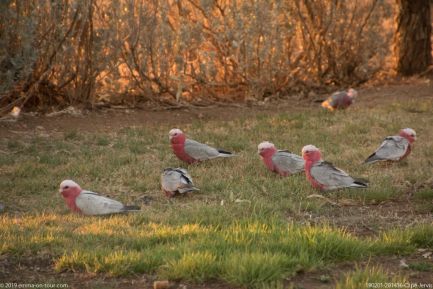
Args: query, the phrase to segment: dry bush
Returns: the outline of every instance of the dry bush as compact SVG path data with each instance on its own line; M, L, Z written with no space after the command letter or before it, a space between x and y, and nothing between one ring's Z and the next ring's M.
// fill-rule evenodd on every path
M372 0L345 1L341 0L312 1L304 0L256 1L202 0L118 0L26 1L11 0L0 2L0 106L5 113L14 105L40 107L81 103L92 105L102 100L112 102L134 102L140 100L172 103L181 99L199 101L261 99L269 95L285 95L306 87L343 86L360 84L389 68L387 64L392 38L392 5L386 1Z

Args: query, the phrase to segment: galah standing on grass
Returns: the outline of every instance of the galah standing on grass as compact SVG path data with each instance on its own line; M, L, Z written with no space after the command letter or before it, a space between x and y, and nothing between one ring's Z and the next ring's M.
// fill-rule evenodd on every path
M411 146L416 139L416 133L413 129L409 128L405 128L400 131L398 136L387 136L378 149L366 159L364 163L373 163L379 161L398 161L404 158L411 153Z
M353 178L339 168L337 168L330 163L322 160L320 150L313 145L305 145L302 150L302 155L305 161L305 167L306 177L313 187L324 191L345 188L365 188L368 186L367 181Z
M358 94L356 90L351 88L346 92L347 91L342 91L336 92L330 96L327 100L323 101L321 105L325 108L331 111L333 111L336 109L345 109L351 105L354 101Z
M169 137L174 154L181 160L186 162L189 164L206 160L222 157L231 157L236 156L230 152L223 150L214 148L209 146L190 139L187 139L184 133L179 129L172 129L169 133Z
M271 171L277 173L282 176L286 176L300 172L304 170L304 162L303 158L297 155L285 150L277 150L274 144L266 141L258 144L258 152L266 167Z
M96 193L90 191L82 190L78 184L71 180L65 180L61 182L59 191L62 195L68 207L74 212L80 213L86 215L106 215L110 214L123 213L131 211L137 211L141 208L137 206L126 206L118 201L102 196Z
M163 190L167 197L173 197L177 194L184 194L195 191L199 191L199 189L194 186L193 182L191 177L185 169L181 168L165 168L161 176L161 185Z

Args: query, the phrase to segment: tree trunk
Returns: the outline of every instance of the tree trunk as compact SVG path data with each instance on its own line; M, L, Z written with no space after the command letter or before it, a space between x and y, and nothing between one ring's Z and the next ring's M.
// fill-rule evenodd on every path
M428 68L432 61L431 48L431 34L432 30L431 21L430 0L396 0L399 9L396 21L397 21L397 28L395 40L395 53L397 60L397 73L401 75L413 75L424 71Z

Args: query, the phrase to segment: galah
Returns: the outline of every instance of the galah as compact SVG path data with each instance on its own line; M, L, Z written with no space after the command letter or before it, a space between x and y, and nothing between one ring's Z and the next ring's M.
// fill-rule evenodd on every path
M377 150L367 158L364 163L373 163L379 161L398 161L404 158L411 153L411 146L416 139L416 133L413 129L409 128L401 129L398 136L387 136Z
M18 118L21 112L21 109L19 107L15 106L14 106L10 113L11 116L15 118Z
M174 129L170 130L169 134L169 138L173 152L179 159L190 164L193 163L216 158L223 157L231 157L236 156L230 152L223 150L214 148L209 146L190 139L187 139L184 133L179 129Z
M325 191L343 188L366 188L368 184L366 180L356 179L348 175L347 173L328 162L322 160L320 150L313 145L305 145L302 150L302 155L305 161L305 167L306 177L313 187Z
M165 168L161 176L161 183L162 189L167 197L173 197L177 194L183 194L195 191L199 191L199 189L194 186L193 182L191 177L185 169L181 168Z
M13 122L17 121L20 115L21 111L20 107L14 106L12 110L10 111L8 115L5 116L0 118L0 121L9 122Z
M106 215L110 214L123 213L131 211L137 211L141 208L137 206L125 206L120 202L100 195L96 193L90 191L82 190L78 184L71 180L65 180L61 182L59 191L63 197L67 205L73 212L80 213L86 215Z
M271 171L277 173L282 176L286 176L300 172L304 170L304 162L303 158L286 150L277 150L274 144L266 141L258 144L258 152L266 167Z
M340 91L336 92L333 94L326 100L322 102L321 106L331 111L333 111L337 109L345 109L351 105L354 101L358 94L356 90L351 88L346 92L347 91Z

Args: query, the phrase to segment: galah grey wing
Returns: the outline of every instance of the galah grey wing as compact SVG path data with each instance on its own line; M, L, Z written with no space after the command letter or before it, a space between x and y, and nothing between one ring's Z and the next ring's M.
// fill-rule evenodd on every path
M291 174L300 172L304 170L304 162L303 158L295 154L285 151L279 150L279 151L275 153L272 157L272 161L279 171L289 172Z
M314 165L313 165L310 171L311 176L318 182L324 186L324 190L331 190L340 188L351 187L366 187L366 184L360 185L356 180L340 169L335 167L329 162L322 161Z
M125 211L125 206L118 201L105 197L93 192L87 191L83 191L76 197L76 205L84 215L102 215L119 213Z
M178 188L180 184L181 174L173 169L167 169L163 171L162 180L162 186L165 191L173 192L177 191Z
M184 169L180 168L173 169L169 168L169 169L164 170L162 177L162 188L166 191L171 192L175 192L184 193L190 191L197 191L198 189L194 187L191 176Z
M378 149L368 158L366 162L372 162L380 160L392 160L396 161L400 159L400 158L404 156L409 146L408 140L403 137L397 136L391 136L386 138Z
M177 171L181 174L180 176L180 180L182 184L187 184L185 185L193 186L192 178L186 170L181 168L177 168L176 171Z
M345 91L338 91L340 92L335 92L334 94L330 96L328 100L329 104L333 107L337 107L343 101L347 94Z
M185 142L184 148L185 152L193 158L201 161L215 158L219 156L220 156L220 152L216 149L209 146L205 144L203 144L193 140L187 139Z

